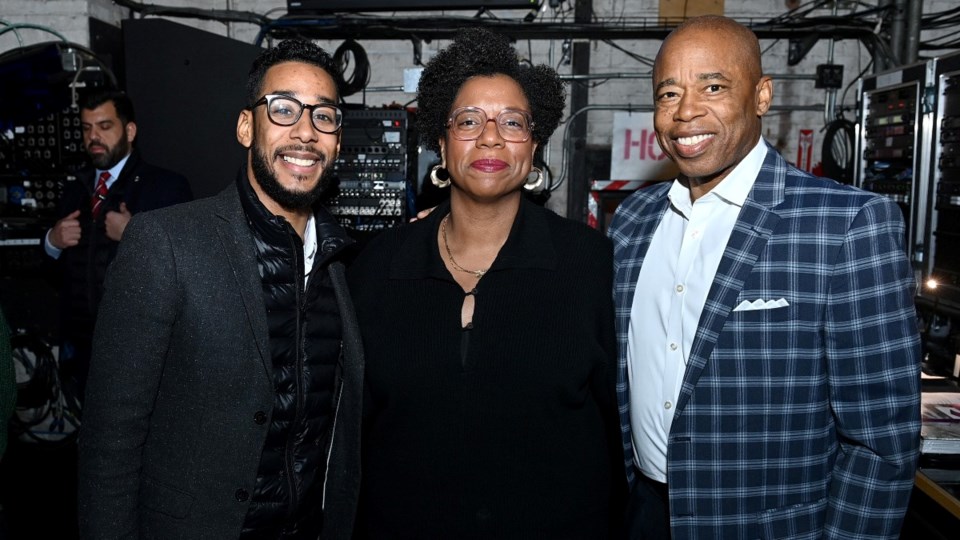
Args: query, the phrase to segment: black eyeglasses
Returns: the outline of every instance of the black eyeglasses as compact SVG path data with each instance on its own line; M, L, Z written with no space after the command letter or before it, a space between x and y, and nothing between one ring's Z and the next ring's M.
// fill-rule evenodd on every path
M462 107L453 111L446 125L450 130L455 139L465 141L478 140L488 122L493 121L497 127L499 134L504 141L522 143L530 139L534 125L531 115L524 111L509 109L501 110L495 118L488 118L484 110L476 107Z
M260 105L266 104L268 118L274 123L281 126L291 126L297 123L305 109L310 110L310 116L313 127L322 133L331 134L338 132L342 125L342 112L338 107L323 103L311 105L307 105L290 96L277 94L267 94L248 108L252 110Z

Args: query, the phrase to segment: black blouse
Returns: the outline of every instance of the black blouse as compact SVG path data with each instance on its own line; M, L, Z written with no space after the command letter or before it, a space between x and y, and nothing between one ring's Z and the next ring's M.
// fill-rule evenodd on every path
M472 328L461 328L461 308L465 293L443 265L436 239L440 221L449 211L447 204L437 208L427 219L382 233L365 249L349 272L365 348L366 362L361 503L357 526L363 538L606 538L623 478L615 389L616 358L612 296L612 247L603 234L523 200L509 237L487 274L477 284Z

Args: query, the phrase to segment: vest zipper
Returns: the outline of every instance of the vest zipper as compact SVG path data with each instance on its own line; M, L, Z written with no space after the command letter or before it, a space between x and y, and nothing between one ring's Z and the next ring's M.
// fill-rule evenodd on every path
M296 307L295 336L295 390L295 413L287 437L285 464L290 501L288 512L288 517L294 516L298 505L298 494L296 490L295 471L295 458L293 448L296 432L302 420L304 399L303 374L304 347L302 330L303 318L303 299L305 295L302 246L298 248L296 240L291 238L293 250L295 270L295 301Z

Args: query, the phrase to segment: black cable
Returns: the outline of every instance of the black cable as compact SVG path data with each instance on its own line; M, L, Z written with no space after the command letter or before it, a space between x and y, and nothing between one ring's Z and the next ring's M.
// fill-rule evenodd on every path
M617 44L612 40L604 39L603 42L609 46L623 53L634 60L645 65L652 67L654 63L653 59L648 58L633 52Z
M939 12L926 14L921 17L921 28L926 29L935 29L954 25L960 13L960 8L954 8Z
M17 408L38 408L48 405L50 388L52 387L56 370L56 362L53 358L51 349L40 340L28 334L16 334L11 337L10 344L15 362L26 377L26 381L17 383Z
M801 19L806 17L806 15L814 11L823 5L828 3L828 0L818 0L799 5L778 16L769 19L766 24L778 24L797 19Z
M345 40L336 50L333 56L334 60L340 68L339 84L341 97L352 95L364 89L370 80L370 65L365 51L361 45L353 40ZM352 59L354 69L350 75L349 80L345 79L346 72Z
M16 413L10 421L13 432L36 443L57 444L72 441L78 434L80 411L80 404L74 395L62 385L59 370L59 365L50 346L43 340L28 334L18 334L11 337L11 347L15 363L26 380L17 383Z
M845 184L852 184L853 180L855 132L855 127L853 123L843 118L839 118L829 123L825 128L826 132L824 135L821 152L823 170L826 177L831 178Z
M851 81L844 89L839 102L841 107L845 107L845 101L847 93L853 85L857 84L860 79L869 71L874 64L874 60L872 58L863 70L859 72L859 74L851 80Z
M770 50L782 40L778 39L780 38L773 40L773 42L764 49L761 52L761 58Z
M253 12L232 10L215 10L186 7L179 7L150 4L133 0L113 0L116 4L143 15L152 15L193 18L223 22L237 22L254 24L262 27L270 22L269 18Z

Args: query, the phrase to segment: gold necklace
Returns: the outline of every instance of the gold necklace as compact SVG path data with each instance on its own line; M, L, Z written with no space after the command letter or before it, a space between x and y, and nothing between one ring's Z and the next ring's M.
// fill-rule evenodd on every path
M449 217L448 213L441 222L441 234L446 252L452 265L456 270L471 274L475 276L478 279L482 278L489 269L479 270L473 270L465 269L456 262L449 246L446 231L446 224Z

